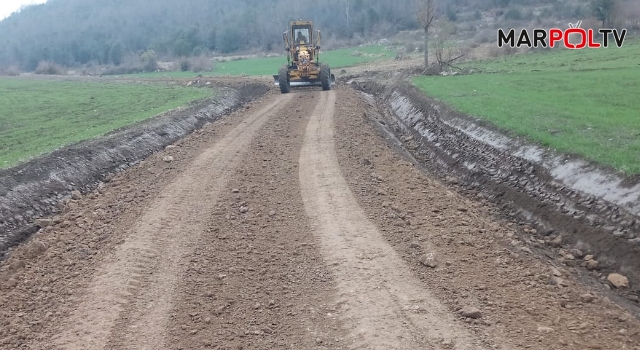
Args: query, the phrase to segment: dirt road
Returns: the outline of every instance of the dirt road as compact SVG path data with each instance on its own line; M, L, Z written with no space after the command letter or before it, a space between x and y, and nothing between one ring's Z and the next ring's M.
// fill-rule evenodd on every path
M394 150L368 116L371 108L358 92L344 88L333 91L302 90L286 95L272 93L154 155L138 166L119 174L94 192L67 202L64 212L0 265L0 348L58 349L640 349L640 323L620 307L577 281L569 271L520 247L510 226L492 215L492 204L480 199L466 197L427 175Z

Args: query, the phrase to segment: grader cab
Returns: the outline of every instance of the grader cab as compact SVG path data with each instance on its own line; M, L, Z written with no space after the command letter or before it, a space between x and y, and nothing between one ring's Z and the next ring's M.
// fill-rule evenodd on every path
M289 30L283 33L283 37L287 54L287 64L283 66L279 69L278 74L273 76L275 85L280 87L281 93L289 93L291 87L310 86L322 86L323 90L330 90L335 83L335 76L331 73L329 65L325 63L320 63L319 58L321 36L319 31L313 32L313 25L311 21L294 21L290 23Z

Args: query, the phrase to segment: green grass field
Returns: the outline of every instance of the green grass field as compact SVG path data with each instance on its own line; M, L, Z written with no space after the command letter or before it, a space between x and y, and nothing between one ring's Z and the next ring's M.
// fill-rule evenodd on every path
M630 174L640 174L640 77L640 43L627 43L620 49L555 50L467 63L465 67L480 70L477 74L442 77L415 77L414 83L429 95L440 99L462 112L488 120L500 128L528 138L545 146L567 153L575 154Z
M282 65L286 63L286 55L276 57L270 57L246 59L224 62L215 62L213 71L200 73L204 76L239 76L246 75L251 76L274 75ZM332 69L342 68L382 59L393 59L395 56L395 52L385 49L385 47L376 45L374 46L368 46L322 52L319 61L329 63ZM195 73L191 72L158 72L156 73L147 73L134 75L140 77L193 77Z
M30 158L78 141L92 138L133 123L144 120L163 112L186 104L192 101L213 95L211 89L188 88L157 83L139 83L54 81L1 78L0 83L0 158L0 168L10 167Z

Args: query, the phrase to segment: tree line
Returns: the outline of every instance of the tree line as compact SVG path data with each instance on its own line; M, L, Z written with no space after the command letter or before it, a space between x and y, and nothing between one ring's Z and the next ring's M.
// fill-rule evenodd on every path
M33 71L41 62L49 62L69 67L91 64L119 66L127 57L144 55L171 59L215 53L258 52L282 52L282 34L291 19L312 19L318 29L322 29L324 42L344 42L389 36L400 31L424 28L418 17L421 0L390 1L386 0L326 0L311 2L292 0L153 0L49 0L46 4L30 6L0 22L0 67L17 66L22 70ZM518 9L524 6L540 5L552 8L557 18L562 16L560 9L569 16L582 16L588 7L585 2L568 0L434 0L436 16L456 22L459 13L475 13L475 19L481 18L480 11L506 11L505 17L518 18ZM616 3L638 2L638 0L589 0L593 14L602 21L609 17Z
M30 6L0 22L0 65L18 64L23 70L34 70L40 61L50 61L66 66L73 66L91 63L119 65L127 54L151 50L163 57L174 57L197 56L208 52L228 53L243 51L282 51L282 34L290 20L303 18L314 20L317 28L323 30L326 39L348 39L357 35L365 37L387 34L416 27L416 22L411 11L410 0L405 4L383 0L324 0L311 3L291 0L192 0L181 2L170 0L49 0L46 4Z

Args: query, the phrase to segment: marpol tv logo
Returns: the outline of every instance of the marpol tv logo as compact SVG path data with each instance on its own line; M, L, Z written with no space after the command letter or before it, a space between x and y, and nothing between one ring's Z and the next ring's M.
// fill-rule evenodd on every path
M597 32L592 29L581 29L582 20L575 24L569 23L569 28L564 30L556 28L548 29L535 29L531 32L526 29L522 29L519 34L512 28L507 33L502 29L498 29L498 47L509 46L513 48L519 48L525 46L531 48L547 47L554 48L562 45L568 49L576 49L608 47L611 46L622 47L627 33L626 28L619 31L616 29L599 29Z

